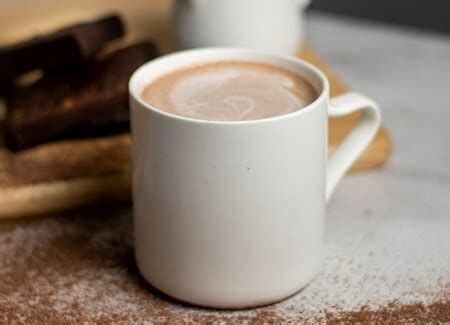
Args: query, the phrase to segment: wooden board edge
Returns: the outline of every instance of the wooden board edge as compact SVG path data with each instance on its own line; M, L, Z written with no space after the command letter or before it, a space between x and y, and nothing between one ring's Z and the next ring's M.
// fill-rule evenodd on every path
M376 137L365 151L355 162L350 169L350 173L362 171L367 171L381 166L387 163L392 152L392 143L388 134L384 128L380 128L380 129Z
M58 212L72 209L100 202L127 202L131 201L131 179L128 173L106 176L80 179L64 180L23 186L16 188L6 188L0 189L0 219L12 218Z

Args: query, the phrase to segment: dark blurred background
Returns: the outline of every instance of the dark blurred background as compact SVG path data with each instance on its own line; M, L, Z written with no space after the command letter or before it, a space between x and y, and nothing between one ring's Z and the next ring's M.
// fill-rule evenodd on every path
M430 30L446 33L450 33L450 0L312 0L310 10L339 14L386 22Z

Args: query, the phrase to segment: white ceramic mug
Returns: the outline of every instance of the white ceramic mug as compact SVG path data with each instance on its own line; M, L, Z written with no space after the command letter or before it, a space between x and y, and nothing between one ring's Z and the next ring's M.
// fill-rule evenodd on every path
M176 53L162 57L146 64L136 71L130 81L132 124L132 144L135 247L136 260L141 273L152 285L168 295L194 304L224 308L234 308L261 305L280 300L296 292L310 282L320 266L323 242L325 204L339 180L371 141L379 127L380 113L376 103L361 94L351 93L329 100L329 85L323 73L310 64L295 58L242 49L202 49ZM178 116L161 111L144 102L140 96L143 87L163 74L191 65L222 60L261 62L283 67L303 77L317 90L319 97L307 107L289 114L260 120L240 121L206 121ZM348 114L362 108L361 120L327 162L327 131L328 117Z
M242 47L295 55L303 42L304 35L303 18L305 10L310 0L221 0L217 1L203 0L176 0L173 16L175 38L180 49L202 47L223 46Z

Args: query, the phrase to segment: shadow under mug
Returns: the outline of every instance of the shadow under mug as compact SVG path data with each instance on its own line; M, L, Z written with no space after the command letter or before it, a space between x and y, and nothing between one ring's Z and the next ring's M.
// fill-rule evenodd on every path
M239 308L268 304L290 296L310 282L320 267L323 243L325 204L339 180L372 140L380 124L380 113L376 104L365 96L355 93L349 93L329 100L329 84L323 73L313 66L296 58L250 50L227 48L216 48L185 51L161 57L144 65L135 72L130 81L132 141L132 167L134 214L135 254L140 273L156 288L173 297L193 304L222 308ZM163 74L191 65L224 60L260 62L285 68L299 75L310 83L319 95L315 101L303 109L288 114L260 120L240 121L209 121L186 118L161 111L144 102L140 95L145 85ZM327 161L327 141L328 117L348 114L362 109L361 120Z

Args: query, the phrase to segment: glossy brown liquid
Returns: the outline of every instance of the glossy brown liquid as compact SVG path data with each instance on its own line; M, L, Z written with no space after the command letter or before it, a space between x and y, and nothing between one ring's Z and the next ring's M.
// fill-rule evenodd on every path
M298 75L285 69L267 64L252 62L230 61L224 61L188 67L166 74L149 83L144 89L141 96L148 103L157 109L181 116L206 120L228 121L253 120L267 118L290 113L302 109L314 101L317 97L317 93L311 85Z

